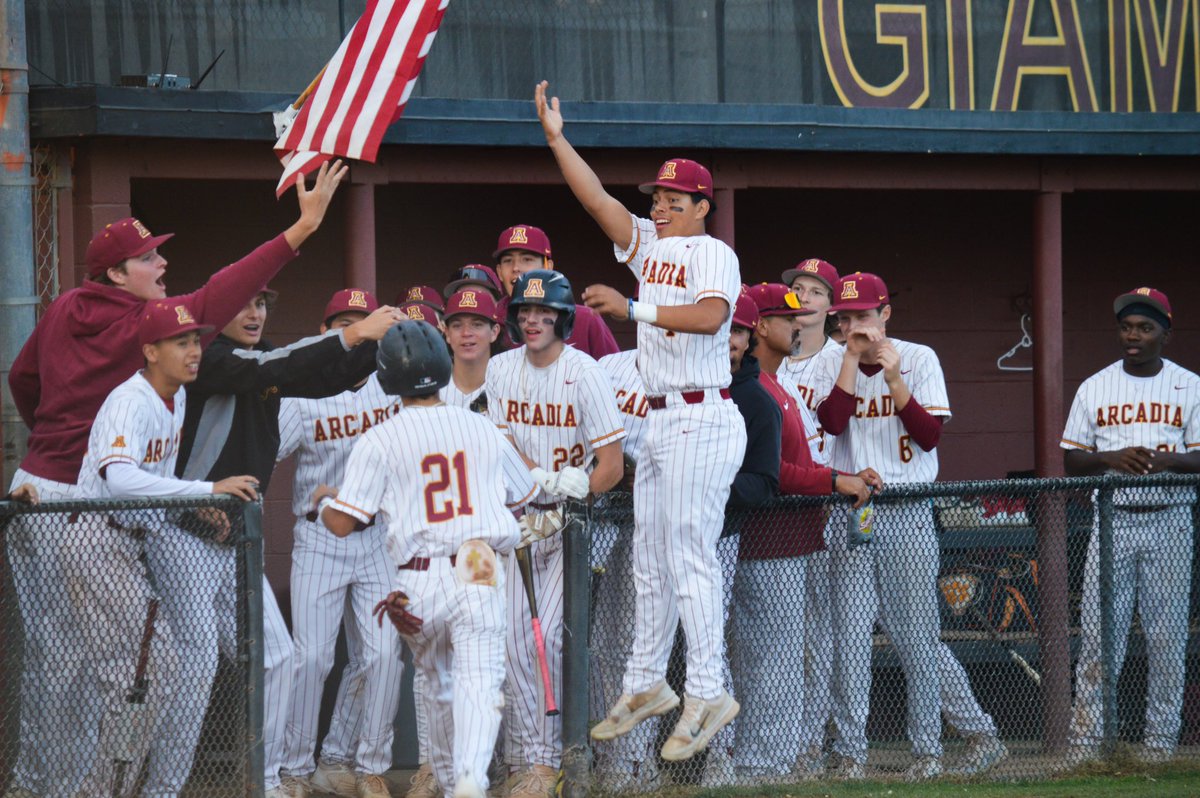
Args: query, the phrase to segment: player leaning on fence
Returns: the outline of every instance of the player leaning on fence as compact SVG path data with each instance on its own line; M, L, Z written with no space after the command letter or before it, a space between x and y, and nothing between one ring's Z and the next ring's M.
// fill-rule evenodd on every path
M1070 475L1200 473L1200 377L1161 356L1171 337L1172 317L1168 297L1156 289L1143 287L1118 296L1114 303L1122 358L1085 380L1076 394L1062 439L1065 471ZM1144 756L1150 762L1164 762L1174 754L1181 726L1193 548L1192 509L1196 496L1193 488L1123 488L1114 492L1112 517L1115 662L1119 679L1135 598L1146 639L1148 663ZM1081 615L1083 639L1076 674L1076 692L1067 765L1072 767L1099 757L1103 715L1101 674L1098 534L1094 531L1088 544Z

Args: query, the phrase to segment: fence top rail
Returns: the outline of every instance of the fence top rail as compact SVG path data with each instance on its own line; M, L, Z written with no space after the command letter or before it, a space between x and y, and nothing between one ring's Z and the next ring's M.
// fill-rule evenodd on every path
M205 496L72 500L66 501L46 501L33 504L10 501L0 501L0 519L19 515L37 515L127 511L136 510L182 510L212 507L240 514L247 502L229 495L211 495Z

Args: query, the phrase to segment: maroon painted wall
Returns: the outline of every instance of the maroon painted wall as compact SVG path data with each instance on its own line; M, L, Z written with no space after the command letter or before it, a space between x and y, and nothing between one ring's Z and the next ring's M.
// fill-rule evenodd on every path
M1032 374L996 370L996 359L1020 340L1019 317L1031 304L1031 194L1023 192L746 189L736 195L736 245L746 282L770 280L802 258L819 255L846 271L877 271L893 290L893 335L933 346L946 372L954 417L941 444L942 479L992 478L1032 467ZM1068 404L1080 380L1118 357L1110 302L1117 293L1147 283L1163 289L1174 299L1178 327L1167 355L1193 370L1200 369L1200 316L1185 299L1197 284L1194 222L1187 218L1200 203L1196 193L1071 193L1064 198L1066 400ZM628 292L633 278L612 260L608 242L562 186L461 186L404 184L377 188L378 296L388 302L405 286L420 282L440 286L460 264L489 261L499 230L523 221L544 227L551 239L557 264L577 288L602 279ZM173 294L195 289L212 270L283 229L296 217L294 197L275 202L269 182L205 182L145 179L132 183L132 208L153 230L179 233L163 250L170 262L168 281ZM343 286L342 222L336 201L328 222L272 285L282 293L268 325L268 337L281 343L314 331L328 295ZM277 472L267 504L269 572L276 585L284 584L290 546L290 465ZM645 200L632 187L619 191L618 197L640 211ZM618 341L632 346L632 329L618 324ZM1028 349L1013 362L1031 363Z

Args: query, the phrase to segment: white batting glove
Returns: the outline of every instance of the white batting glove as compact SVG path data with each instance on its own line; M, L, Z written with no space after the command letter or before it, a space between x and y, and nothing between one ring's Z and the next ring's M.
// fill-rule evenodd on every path
M561 531L565 524L565 515L561 510L555 509L546 511L527 511L519 521L521 532L521 540L518 546L526 546L535 541L543 540Z
M531 476L536 484L543 489L546 493L574 499L585 499L589 492L590 483L587 473L580 468L568 466L559 471L549 472L539 467L531 469Z

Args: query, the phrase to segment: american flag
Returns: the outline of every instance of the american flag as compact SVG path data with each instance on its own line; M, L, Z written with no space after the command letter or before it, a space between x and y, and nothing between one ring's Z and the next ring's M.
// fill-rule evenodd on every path
M374 162L386 128L401 116L450 0L372 0L323 72L309 98L276 143L275 152L285 167L277 189L277 197L294 184L298 174L307 175L332 158L341 157Z

